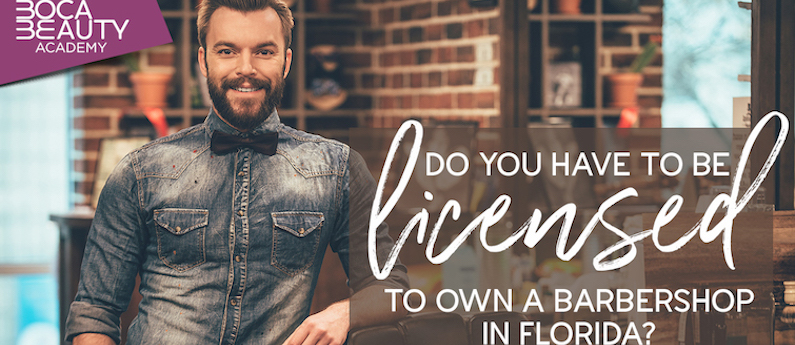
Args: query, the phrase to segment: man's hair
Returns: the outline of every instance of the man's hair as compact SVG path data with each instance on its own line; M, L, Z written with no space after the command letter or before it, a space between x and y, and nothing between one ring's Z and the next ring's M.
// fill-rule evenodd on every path
M281 0L202 0L198 6L198 17L197 21L198 37L200 45L206 48L206 38L210 19L213 13L220 7L226 7L244 13L262 10L269 8L273 8L280 19L285 41L285 49L290 47L292 39L292 30L294 26L294 21L292 13L288 6Z

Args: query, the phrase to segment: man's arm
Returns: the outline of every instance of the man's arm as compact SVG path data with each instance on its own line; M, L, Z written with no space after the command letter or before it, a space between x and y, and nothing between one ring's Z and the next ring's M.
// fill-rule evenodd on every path
M67 342L80 334L85 339L93 340L108 338L111 344L120 342L120 315L127 307L135 285L135 279L141 260L142 250L145 246L145 236L141 233L144 226L139 209L137 181L133 166L134 158L131 153L125 157L114 170L103 188L95 215L87 240L81 268L80 282L75 300L70 306L65 329Z
M83 333L73 338L73 345L117 345L109 336L103 334L89 333Z
M345 342L349 330L365 327L370 325L390 323L396 321L407 314L401 303L396 304L398 309L394 312L391 311L391 295L384 292L385 285L371 285L356 293L351 298L334 303L322 311L308 317L291 335L283 345L323 344L338 345ZM356 312L351 316L351 308L355 308Z
M360 154L351 149L348 168L342 180L346 187L342 188L340 211L336 228L341 230L331 240L331 247L338 255L349 278L349 286L354 293L351 298L333 304L324 310L310 316L293 332L284 345L342 344L345 340L349 330L368 326L393 322L405 316L406 312L402 307L402 302L395 312L391 312L391 295L384 292L384 288L397 288L408 289L408 280L404 266L398 262L387 280L378 281L370 271L366 256L366 245L369 220L369 212L374 199L376 184ZM389 236L386 224L381 224L377 231L378 252L379 261L383 262L391 249L393 242Z

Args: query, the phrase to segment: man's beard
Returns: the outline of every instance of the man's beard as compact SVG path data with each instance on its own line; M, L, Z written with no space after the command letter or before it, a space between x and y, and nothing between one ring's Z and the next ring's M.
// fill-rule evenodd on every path
M217 85L213 78L207 78L209 93L215 108L219 115L231 125L239 130L245 131L253 129L262 123L273 111L278 106L283 95L284 85L284 80L279 79L272 84L269 79L262 80L253 78L240 77L236 79L222 79L221 86ZM237 100L239 111L235 111L226 95L226 91L241 87L244 82L251 84L250 88L263 89L267 95L260 101L256 99L249 99Z

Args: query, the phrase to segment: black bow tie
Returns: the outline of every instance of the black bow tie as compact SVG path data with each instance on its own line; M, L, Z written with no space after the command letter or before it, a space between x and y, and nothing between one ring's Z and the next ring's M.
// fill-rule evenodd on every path
M248 147L260 153L268 155L272 155L276 153L278 134L277 132L269 132L262 134L249 137L242 137L219 131L213 131L211 138L211 150L215 153L221 155L228 153L240 147Z

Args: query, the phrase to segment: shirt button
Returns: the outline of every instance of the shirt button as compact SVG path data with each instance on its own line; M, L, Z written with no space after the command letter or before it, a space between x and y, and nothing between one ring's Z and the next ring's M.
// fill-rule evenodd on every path
M240 210L236 213L240 216L243 216L244 214L243 210Z
M244 171L240 171L238 174L239 177L241 177L245 176L245 172Z
M304 234L305 231L304 228L300 228L299 230L299 234Z
M178 226L175 228L176 232L180 232L182 230L181 227Z
M236 257L235 255L235 261L237 262L241 262L242 258L241 260L241 256L237 255Z
M236 299L232 299L230 303L232 304L230 305L236 306L237 304L237 303Z

